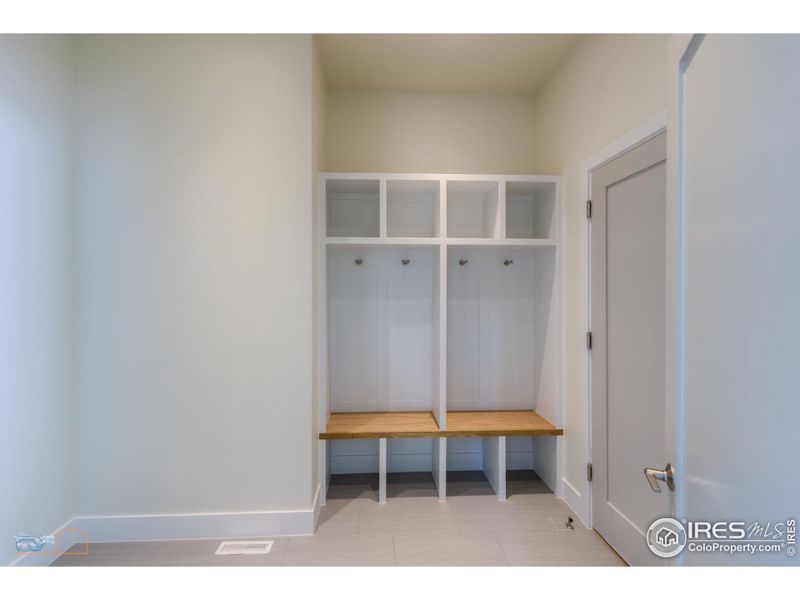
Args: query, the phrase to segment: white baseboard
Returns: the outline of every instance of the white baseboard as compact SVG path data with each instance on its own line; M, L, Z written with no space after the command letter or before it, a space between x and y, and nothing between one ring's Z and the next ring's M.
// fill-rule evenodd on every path
M222 538L247 538L269 536L306 536L314 534L320 510L320 486L317 487L312 506L305 510L216 513L92 516L76 517L72 522L72 526L86 532L90 543L103 542L158 541Z
M313 534L318 511L310 510L221 513L101 516L95 517L77 517L74 521L74 527L87 532L90 543L103 542L155 541L274 536L300 536Z
M586 528L591 528L589 509L587 502L582 495L566 478L562 478L563 488L563 500L581 521Z
M247 538L269 536L305 536L314 534L319 516L321 503L321 489L318 484L312 505L308 510L218 513L130 515L75 517L54 531L53 536L67 529L76 529L86 533L89 543L110 542L161 541L235 537ZM10 566L47 566L56 560L68 548L59 548L60 552L30 553L20 555Z

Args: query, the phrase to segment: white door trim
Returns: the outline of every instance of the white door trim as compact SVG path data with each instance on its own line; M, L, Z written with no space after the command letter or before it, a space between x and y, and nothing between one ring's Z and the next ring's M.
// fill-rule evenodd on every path
M579 203L582 211L589 197L591 172L604 164L654 137L667 129L668 115L666 110L655 115L582 162L579 173ZM591 331L590 308L590 228L588 218L579 229L579 315L580 331ZM587 453L584 460L587 464L591 462L592 452L591 425L591 358L589 350L585 350L582 355L579 372L579 397L585 401L587 420ZM576 487L565 479L565 499L570 496L568 502L585 524L592 528L592 482L587 483L587 493L584 498L578 493ZM566 490L571 488L574 494L566 494Z
M685 71L704 38L703 34L679 34L672 36L668 50L669 76L669 93L668 128L674 135L667 135L667 221L666 275L666 367L665 371L667 454L676 470L675 480L676 490L671 496L671 514L678 519L685 518L684 457L684 393L683 370L684 213L684 90L683 86ZM677 565L683 564L684 555L680 554L670 562Z

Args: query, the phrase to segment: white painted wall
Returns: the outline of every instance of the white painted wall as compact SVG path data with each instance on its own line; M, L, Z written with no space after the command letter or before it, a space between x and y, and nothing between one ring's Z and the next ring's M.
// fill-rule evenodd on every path
M534 104L531 96L510 94L408 93L357 91L329 91L327 100L326 169L333 172L501 173L526 174L534 173Z
M77 394L79 401L79 515L308 510L313 498L312 333L312 46L310 36L91 36L80 39L77 180Z
M576 47L535 96L535 142L536 156L533 172L541 174L562 174L564 178L565 225L564 254L565 300L564 310L565 336L565 497L584 520L588 520L588 504L586 472L589 415L586 400L579 392L579 370L585 347L585 332L580 328L579 301L580 284L578 243L580 227L585 227L584 198L579 197L579 169L582 161L667 107L667 52L668 36L652 35L590 35Z
M74 452L77 433L75 428L72 371L73 352L72 311L73 241L72 237L73 55L70 39L57 36L0 36L0 477L0 565L16 560L13 536L18 533L47 534L56 530L72 516L74 508Z
M685 517L690 520L733 520L762 525L798 518L800 487L796 466L798 425L800 420L797 386L800 281L797 242L800 231L800 207L797 190L797 166L800 161L800 121L796 118L800 81L796 66L800 57L800 38L795 35L710 36L704 38L686 70L683 82L684 139L683 377L684 458L681 482ZM797 558L784 550L774 553L740 554L683 552L686 565L797 565ZM673 123L677 123L679 95L675 92L671 108ZM670 158L677 159L676 145Z

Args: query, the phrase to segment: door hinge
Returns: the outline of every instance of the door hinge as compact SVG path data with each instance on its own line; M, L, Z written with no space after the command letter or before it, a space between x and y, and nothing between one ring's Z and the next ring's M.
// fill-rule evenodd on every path
M592 350L592 341L593 343L592 337L592 333L590 330L586 335L586 346L588 350Z
M593 468L592 463L588 463L586 467L587 471L587 481L591 482L593 478Z
M586 218L591 220L592 216L592 201L587 199L586 204Z

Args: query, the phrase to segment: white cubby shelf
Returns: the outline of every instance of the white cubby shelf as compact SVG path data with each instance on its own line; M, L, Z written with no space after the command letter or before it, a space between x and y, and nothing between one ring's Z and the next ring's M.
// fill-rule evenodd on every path
M446 498L447 470L481 469L501 500L505 497L506 469L534 469L556 493L561 482L557 445L563 430L561 276L562 182L560 176L364 173L322 173L319 182L319 390L320 472L324 483L332 473L377 472L384 488L386 471L431 470L441 501Z

